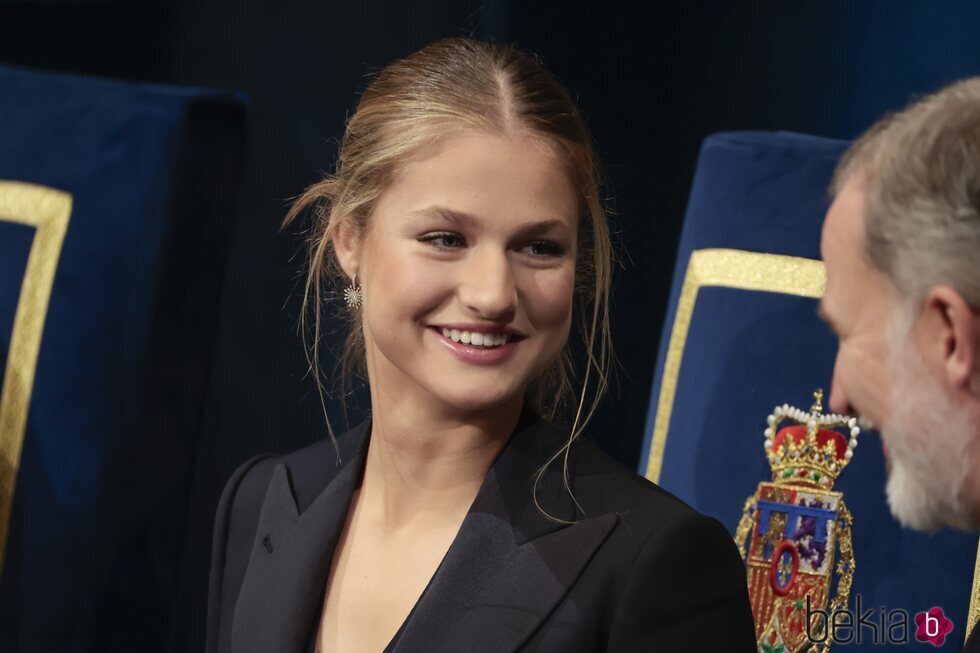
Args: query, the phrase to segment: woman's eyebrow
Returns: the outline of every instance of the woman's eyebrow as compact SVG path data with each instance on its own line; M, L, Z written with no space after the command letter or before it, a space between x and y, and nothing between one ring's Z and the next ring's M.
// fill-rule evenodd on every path
M553 234L563 235L570 231L570 227L566 221L555 219L546 219L523 225L519 230L520 234L525 237L535 237Z
M423 218L441 218L453 223L460 224L471 224L477 221L475 217L467 213L436 205L435 205L412 211L410 215Z
M479 222L478 218L468 213L436 205L423 208L411 212L412 217L429 218L440 218L453 223L468 226ZM556 219L544 219L521 225L518 232L523 236L538 236L553 232L564 232L570 230L567 221Z

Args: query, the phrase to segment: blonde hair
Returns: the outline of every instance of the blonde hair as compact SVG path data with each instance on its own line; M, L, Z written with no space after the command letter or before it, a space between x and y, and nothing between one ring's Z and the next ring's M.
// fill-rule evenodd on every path
M838 164L830 190L835 196L852 177L863 183L867 193L865 224L865 250L872 263L885 273L903 294L910 310L918 313L918 305L933 286L948 282L971 306L980 307L980 275L976 264L980 246L980 77L973 77L953 84L914 103L902 111L883 117L852 145Z
M335 172L309 187L291 206L284 224L309 211L313 216L302 325L308 339L307 316L313 316L312 343L306 342L309 361L324 399L319 360L323 290L335 283L347 284L331 245L339 223L349 223L358 235L364 233L378 199L402 163L428 146L462 130L477 130L493 134L528 133L551 145L567 163L569 176L579 195L581 210L576 266L575 309L587 352L580 391L575 399L572 384L576 371L567 344L558 358L529 388L532 401L549 422L566 406L575 406L570 438L564 449L566 486L568 449L594 412L607 386L607 372L612 356L609 321L609 302L612 254L607 216L599 195L599 168L592 140L580 114L565 88L532 56L516 48L463 38L449 38L429 45L383 69L363 93L341 139ZM359 313L349 312L350 329L340 359L344 388L353 370L364 374L364 344Z

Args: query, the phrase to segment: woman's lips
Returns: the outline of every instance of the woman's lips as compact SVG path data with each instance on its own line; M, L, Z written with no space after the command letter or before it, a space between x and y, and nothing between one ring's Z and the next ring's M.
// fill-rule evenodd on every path
M428 329L444 347L458 359L464 363L479 365L490 365L497 364L509 358L513 353L522 338L513 336L504 344L488 347L457 342L450 337L443 336L443 327L431 327Z

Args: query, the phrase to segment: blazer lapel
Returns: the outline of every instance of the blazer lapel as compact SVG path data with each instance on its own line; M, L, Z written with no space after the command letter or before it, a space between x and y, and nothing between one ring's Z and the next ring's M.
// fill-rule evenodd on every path
M289 457L274 470L261 512L256 537L234 615L232 634L232 650L236 653L299 653L305 649L325 585L338 539L344 525L350 502L362 470L368 427L367 422L344 436L340 442L340 458L344 464L338 468L336 455L330 442L319 448L317 454L296 462L297 469L291 469Z
M538 487L539 504L559 522L544 517L535 505L532 490L535 473L563 443L542 421L526 415L492 466L443 561L391 649L393 653L445 651L487 651L511 653L519 648L552 612L615 525L617 516L610 514L588 518L580 513L563 485L560 458L549 466ZM236 653L303 653L309 640L340 533L363 468L370 423L365 423L340 439L342 466L336 469L334 452L327 442L312 456L289 458L274 471L261 511L256 537L234 616L231 649Z
M551 613L618 520L613 513L584 520L563 486L560 458L551 465L543 477L538 492L540 503L552 516L565 521L577 520L571 525L546 519L535 505L532 494L534 474L562 444L543 423L523 421L493 465L446 556L401 633L392 653L447 651L492 651L496 653L511 653L520 647Z

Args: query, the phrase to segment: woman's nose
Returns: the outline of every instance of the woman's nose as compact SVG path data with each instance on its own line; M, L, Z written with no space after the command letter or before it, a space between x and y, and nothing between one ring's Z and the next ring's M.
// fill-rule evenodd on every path
M488 248L473 253L463 271L459 286L459 297L462 304L474 315L486 319L499 320L510 319L517 307L517 291L513 271L506 251Z

